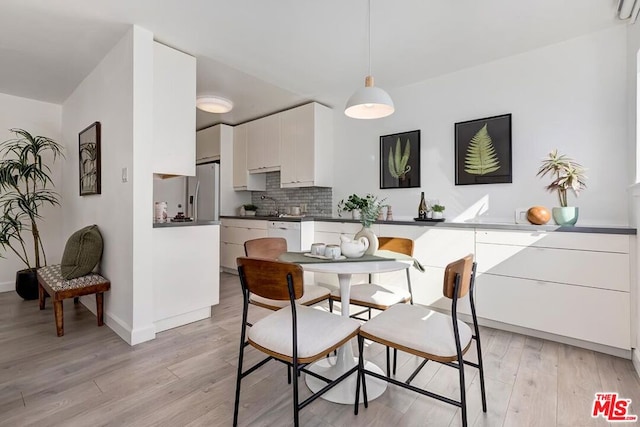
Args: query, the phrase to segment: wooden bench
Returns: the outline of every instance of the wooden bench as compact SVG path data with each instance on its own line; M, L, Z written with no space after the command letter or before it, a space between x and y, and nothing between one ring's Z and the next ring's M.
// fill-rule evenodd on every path
M110 290L110 281L97 273L92 273L76 278L68 280L61 275L60 265L51 265L38 269L37 273L39 296L39 307L42 311L45 307L45 300L47 296L51 296L54 307L54 313L57 332L57 336L64 336L63 309L63 299L74 298L74 303L78 304L80 296L95 294L96 298L97 320L98 326L103 326L103 292Z

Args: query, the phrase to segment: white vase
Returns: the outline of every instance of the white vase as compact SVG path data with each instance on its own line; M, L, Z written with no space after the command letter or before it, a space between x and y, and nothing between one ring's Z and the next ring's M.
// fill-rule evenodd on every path
M366 237L369 242L369 246L365 253L366 254L374 254L378 250L379 246L379 241L377 237L370 227L366 227L362 226L364 227L356 234L354 238L357 239L361 237Z
M359 210L353 210L352 213L352 218L355 220L359 220L361 217L361 211Z
M443 217L443 212L439 212L433 211L432 214L432 218L435 219L442 219Z

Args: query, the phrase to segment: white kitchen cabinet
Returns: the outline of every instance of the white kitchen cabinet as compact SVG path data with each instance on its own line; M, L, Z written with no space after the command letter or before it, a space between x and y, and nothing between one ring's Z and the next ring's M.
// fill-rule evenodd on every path
M281 112L280 176L282 188L321 186L330 188L333 184L333 141L332 110L315 102Z
M237 269L236 258L245 256L244 247L244 242L248 240L267 237L267 220L250 220L227 218L221 219L222 225L220 235L220 266L226 271L237 273Z
M196 163L204 163L211 161L220 160L221 146L221 129L223 125L216 125L196 132Z
M196 91L196 58L156 42L154 46L153 119L153 173L167 175L195 175L196 153L196 111L195 107Z
M211 317L211 306L219 304L219 251L220 225L212 225L161 227L153 229L153 267L151 280L153 284L153 296L154 324L158 332L206 318Z
M237 191L243 190L254 191L266 191L266 174L250 174L247 167L248 133L248 122L234 127L233 138L233 188Z
M520 326L544 332L627 350L631 349L630 278L630 236L601 234L476 230L476 259L478 263L477 298L478 316L501 323Z
M280 170L280 114L274 114L249 122L248 121L247 140L247 169L252 173L262 173Z

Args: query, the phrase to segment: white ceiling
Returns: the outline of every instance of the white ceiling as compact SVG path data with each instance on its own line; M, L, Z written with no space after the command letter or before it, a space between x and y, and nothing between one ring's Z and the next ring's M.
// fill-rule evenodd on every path
M0 92L61 104L124 34L132 23L153 31L156 40L198 57L198 93L219 94L234 101L236 108L231 112L223 115L197 112L198 128L220 122L235 124L314 99L340 110L348 97L362 84L367 71L367 0L64 0L2 0L0 7ZM372 0L372 69L377 85L388 91L436 76L551 44L624 23L615 19L616 0Z

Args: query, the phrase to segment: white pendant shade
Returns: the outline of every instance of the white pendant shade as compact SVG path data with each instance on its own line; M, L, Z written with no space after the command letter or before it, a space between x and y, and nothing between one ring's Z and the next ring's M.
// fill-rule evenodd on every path
M215 96L198 96L196 100L196 107L201 110L212 113L226 113L232 110L234 104L229 100L221 97Z
M374 119L386 117L392 114L395 110L393 102L389 94L382 89L375 87L373 78L371 71L371 0L368 0L368 42L369 72L365 79L365 86L357 90L348 100L345 107L345 115L352 118L361 119Z
M358 89L348 100L345 109L345 115L352 118L361 119L373 119L382 118L391 115L395 110L393 102L390 96L383 89L373 86L373 77L368 76L365 80L365 86Z

